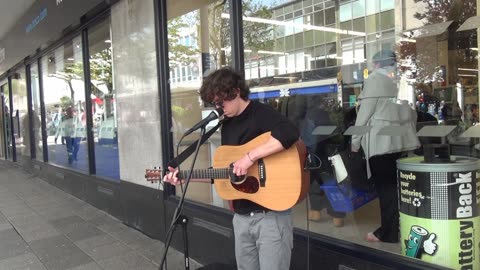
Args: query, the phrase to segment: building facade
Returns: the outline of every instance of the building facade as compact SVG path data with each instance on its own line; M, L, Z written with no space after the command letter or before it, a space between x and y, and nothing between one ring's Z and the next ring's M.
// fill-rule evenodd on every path
M38 0L0 42L0 88L2 95L0 125L0 158L16 163L54 185L117 217L125 223L152 237L163 239L183 189L145 181L146 169L164 168L170 160L199 138L198 132L183 139L182 134L209 113L214 105L201 102L198 93L204 75L215 69L229 65L244 74L252 93L249 98L272 106L297 124L309 151L323 163L311 176L312 181L308 198L293 207L295 235L291 269L374 269L480 269L480 235L473 232L470 239L461 239L470 232L449 237L449 244L457 243L465 249L443 253L446 244L431 254L413 255L408 252L409 235L402 229L399 243L372 243L365 241L365 235L376 228L380 221L379 201L373 193L338 186L328 158L346 147L349 137L345 132L354 121L352 117L365 81L374 69L372 58L379 52L394 52L397 60L388 72L398 88L398 99L405 100L417 113L417 131L426 126L435 126L449 132L421 137L422 145L444 143L452 156L478 158L480 150L476 128L479 122L478 67L478 28L477 1L417 0L200 0L164 0L66 1ZM190 220L188 227L190 255L202 264L219 263L235 265L230 204L218 195L213 185L190 183L183 212ZM461 192L460 204L472 217L465 221L480 233L480 182L474 176ZM210 167L220 140L218 131L200 147L196 165L199 169ZM176 233L172 245L183 250L181 234ZM418 190L405 190L399 185L400 194L417 194ZM410 157L425 155L422 149L408 153ZM424 198L409 195L403 202ZM437 243L441 243L442 233L437 233ZM190 166L191 157L181 166Z

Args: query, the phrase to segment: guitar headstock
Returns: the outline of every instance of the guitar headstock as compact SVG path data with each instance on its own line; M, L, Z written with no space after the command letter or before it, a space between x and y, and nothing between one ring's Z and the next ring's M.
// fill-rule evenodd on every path
M146 169L145 172L145 179L150 182L154 183L158 181L161 181L163 177L163 171L160 169Z

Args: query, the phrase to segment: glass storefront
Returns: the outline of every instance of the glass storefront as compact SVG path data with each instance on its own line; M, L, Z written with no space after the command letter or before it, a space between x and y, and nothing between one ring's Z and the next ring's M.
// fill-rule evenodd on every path
M270 105L293 121L299 129L309 152L321 160L321 168L311 172L311 188L307 199L294 207L294 225L298 228L358 244L375 248L412 257L404 247L409 235L399 234L398 219L393 218L385 230L393 230L393 238L378 242L377 229L386 217L385 194L378 196L380 184L373 177L367 191L338 184L330 157L350 147L351 137L342 133L355 124L360 95L364 90L368 78L383 71L391 85L395 85L395 99L402 100L406 107L417 114L416 132L426 125L451 126L453 131L442 141L448 143L452 155L478 157L478 140L459 137L465 130L478 124L478 64L477 25L465 23L471 17L476 17L476 4L472 1L435 8L443 9L440 16L423 5L428 1L406 1L406 10L391 0L363 1L288 1L278 4L272 1L253 1L243 0L244 73L252 92L249 98ZM172 109L174 124L173 133L177 143L184 131L209 113L213 108L199 101L197 93L201 77L191 76L192 81L184 81L189 75L188 66L196 66L200 58L199 51L206 52L201 41L205 31L216 31L216 28L203 28L202 10L221 9L213 3L204 7L192 6L190 11L169 20L169 42L171 75ZM229 209L229 203L220 199L210 185L192 182L186 198ZM197 168L208 168L220 141L215 134L202 148L196 164ZM221 21L208 21L209 25L225 25L229 17L228 10L223 10L221 16L213 17L216 12L210 11L210 18ZM431 254L424 254L423 260L448 266L447 262ZM391 192L393 186L395 205L400 200L408 201L403 195L411 192L404 190L397 199L396 186L390 185L386 192ZM404 151L395 158L406 156L423 156L423 147L413 151ZM199 134L184 138L179 147L180 151L196 139ZM441 138L419 137L422 144L441 143ZM223 57L212 57L211 67L222 67L229 62L216 62ZM370 161L371 166L379 166L388 160L374 160ZM222 44L224 40L210 39L210 44ZM379 169L375 167L371 171L377 176ZM390 166L395 174L394 161ZM384 58L392 60L387 65ZM177 195L183 191L177 187ZM457 13L468 8L468 12ZM190 166L188 160L183 167Z
M90 60L91 93L95 150L96 174L102 176L112 179L120 179L119 160L117 121L115 89L112 78L114 73L112 69L112 46L110 17L108 19L92 28L88 33Z
M19 155L29 157L31 156L30 145L31 139L30 141L29 119L28 115L27 94L27 90L25 72L25 68L20 68L15 71L14 76L12 76L12 96L13 104L12 111L14 139L15 140L16 154Z
M170 76L172 114L174 145L178 147L178 152L182 151L195 140L199 138L199 132L195 132L179 141L187 130L212 110L204 105L199 98L198 91L201 85L204 74L221 67L231 65L230 27L228 9L222 1L213 1L210 5L197 2L180 1L185 9L170 9L168 15L168 37ZM192 183L189 190L186 194L187 198L222 207L227 207L228 203L219 198L212 185L200 183ZM209 168L215 150L220 144L218 131L208 142L201 146L195 168ZM191 157L181 164L182 169L189 168L192 161ZM182 191L179 186L176 193L180 195ZM208 127L212 127L214 123L210 123Z
M46 113L45 118L47 134L48 161L54 164L67 167L86 172L89 172L88 157L88 147L86 137L85 88L82 54L82 44L81 37L77 36L54 50L52 53L44 56L41 60L42 68L44 99L44 104Z
M39 78L38 65L35 63L30 66L31 86L32 108L32 119L33 124L32 128L33 134L32 138L33 140L33 144L35 147L35 156L37 160L42 161L44 160L43 155L43 145L41 129L41 104L40 99Z
M117 107L110 111L111 116L116 116L117 126L119 165L119 177L124 181L141 185L159 188L158 184L151 184L144 179L145 169L162 165L162 148L161 143L162 135L160 125L161 116L159 110L159 102L161 102L158 89L155 40L154 10L153 1L121 1L111 7L111 35L112 57L112 90L115 96L110 105ZM97 160L97 171L101 170Z
M9 100L8 95L9 91L8 90L8 84L6 80L2 80L4 81L0 81L0 93L1 97L0 104L0 126L1 130L0 135L0 158L6 158L12 155L7 151L10 149L9 144L9 137L10 139L9 130L9 126L8 122L9 122L8 116L9 116L8 110L9 106L7 105Z

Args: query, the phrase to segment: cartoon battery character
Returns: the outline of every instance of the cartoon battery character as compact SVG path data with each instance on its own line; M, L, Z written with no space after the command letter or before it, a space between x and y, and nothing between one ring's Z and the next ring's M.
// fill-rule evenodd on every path
M408 240L405 240L406 250L406 256L417 258L421 258L421 256L424 252L432 256L436 251L437 245L434 241L436 237L435 233L430 234L425 228L419 226L413 225L411 228Z

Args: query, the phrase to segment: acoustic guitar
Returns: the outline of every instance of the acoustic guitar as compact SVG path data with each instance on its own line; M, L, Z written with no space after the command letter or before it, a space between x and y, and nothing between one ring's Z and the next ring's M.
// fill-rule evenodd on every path
M214 183L216 190L220 197L226 200L247 199L269 209L278 211L287 210L303 200L306 196L310 186L310 173L304 168L307 155L305 144L300 140L298 141L288 149L276 153L264 158L257 160L248 170L247 174L241 178L233 174L233 162L239 159L252 149L266 142L270 137L270 131L259 136L245 144L237 146L229 146L227 145L218 147L214 155L213 164L213 168L193 170L192 175L192 179L215 179ZM145 177L147 181L154 182L163 180L163 170L159 169L146 169ZM189 171L182 169L179 173L180 177L188 175Z

